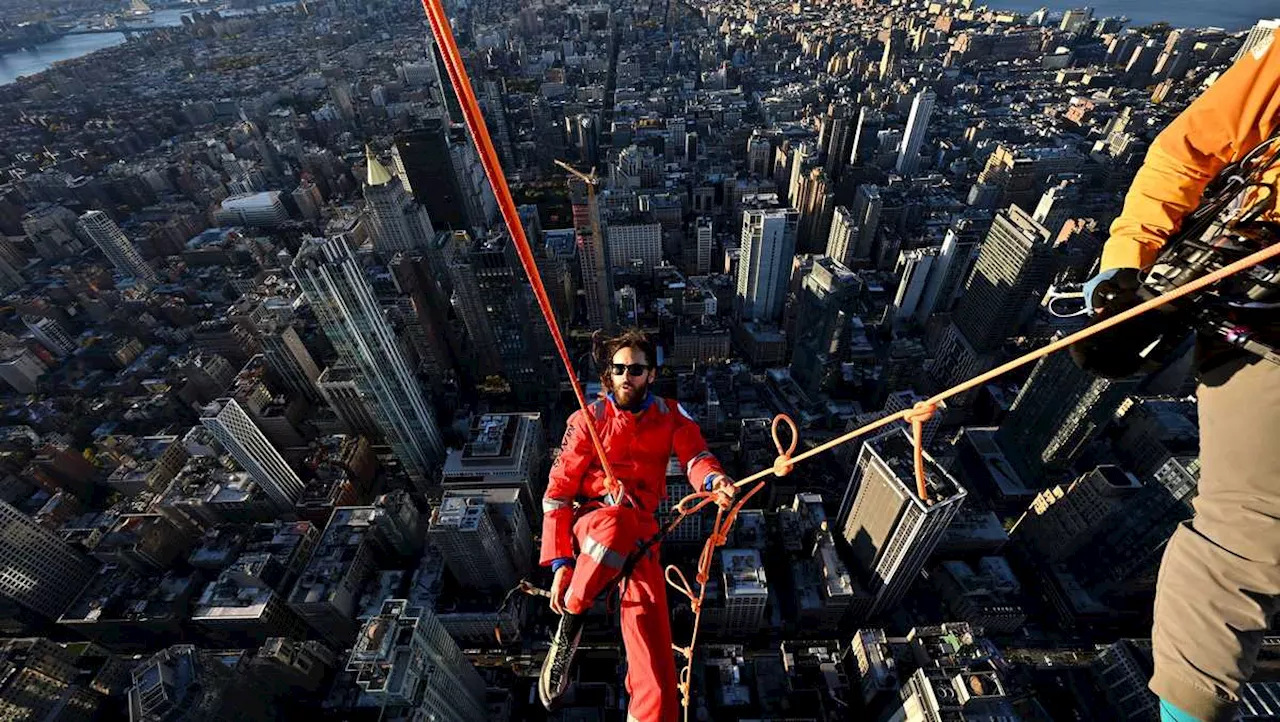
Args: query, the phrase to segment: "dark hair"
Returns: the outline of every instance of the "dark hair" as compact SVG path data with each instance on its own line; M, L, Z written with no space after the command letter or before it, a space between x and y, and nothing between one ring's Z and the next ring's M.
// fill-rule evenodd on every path
M656 346L649 336L638 328L633 327L622 331L619 335L604 339L603 333L598 331L593 334L594 354L604 389L612 392L612 376L610 372L613 356L621 349L630 348L643 352L648 363L655 368L657 363Z

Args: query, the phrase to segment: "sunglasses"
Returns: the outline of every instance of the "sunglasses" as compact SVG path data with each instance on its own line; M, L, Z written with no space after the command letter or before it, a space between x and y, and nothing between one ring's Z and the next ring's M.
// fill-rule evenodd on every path
M650 367L646 364L635 363L631 364L618 364L616 363L611 366L613 376L621 376L625 373L632 377L639 377L644 375Z

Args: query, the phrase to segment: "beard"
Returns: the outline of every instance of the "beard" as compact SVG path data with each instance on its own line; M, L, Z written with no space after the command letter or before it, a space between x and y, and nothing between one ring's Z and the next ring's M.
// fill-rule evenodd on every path
M635 379L629 377L626 381L614 384L614 396L617 403L620 407L629 408L637 404L645 398L648 392L648 382L645 378Z

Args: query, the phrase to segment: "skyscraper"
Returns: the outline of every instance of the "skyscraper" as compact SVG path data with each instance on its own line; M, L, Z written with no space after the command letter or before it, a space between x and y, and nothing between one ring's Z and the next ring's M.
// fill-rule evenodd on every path
M938 261L942 247L926 247L901 252L894 272L900 280L892 305L892 317L894 326L901 326L911 323L922 324L927 317L920 314L923 299L938 275Z
M23 216L21 224L23 232L30 240L37 254L45 260L57 260L74 255L86 248L77 233L77 216L71 210L59 205L44 203L36 206Z
M854 136L854 128L853 107L847 101L831 102L823 118L819 144L826 158L824 166L827 176L833 180L839 179L845 166L848 162Z
M371 233L375 251L388 254L395 252L427 248L436 238L427 210L421 205L415 203L410 193L404 188L400 178L391 175L374 154L371 147L366 146L367 174L363 192L367 205L372 226Z
M423 120L422 127L396 135L392 149L392 158L397 177L418 202L426 207L431 222L444 228L465 229L470 226L463 197L463 190L454 171L452 157L449 150L448 127L441 119L430 118Z
M1128 379L1116 380L1103 378L1080 369L1067 354L1054 354L1039 360L1014 402L996 437L1007 458L1024 481L1030 482L1065 471L1082 453L1086 445L1104 429L1137 382Z
M5 611L4 618L17 619L20 613L3 609L13 604L50 620L57 620L67 607L84 589L94 575L97 564L71 547L55 534L37 523L24 513L4 501L0 501L0 559L5 571L0 577L0 609Z
M740 256L737 284L737 300L741 317L745 320L768 322L776 321L781 316L796 246L799 221L799 213L794 209L753 209L744 211L741 235Z
M725 604L724 631L727 636L751 635L757 632L761 627L768 598L767 578L760 553L757 549L725 549L720 552L723 572L723 587Z
M354 370L356 385L387 440L412 479L424 489L432 468L443 457L443 445L433 413L376 298L364 271L344 235L326 239L308 239L296 257L291 269L322 327L344 364Z
M358 370L340 363L328 367L323 371L317 381L317 387L324 401L351 433L363 435L374 441L382 440L382 429L371 413L372 404L366 400L357 383Z
M915 174L919 167L920 153L927 130L930 118L936 103L936 95L930 90L923 90L916 95L913 101L905 133L895 167L898 173L907 176Z
M771 174L771 163L774 153L773 146L770 138L756 129L747 141L747 171L755 177L765 178Z
M808 176L810 169L818 165L818 147L811 141L803 141L796 146L792 154L787 190L787 203L794 207L799 204L800 193L802 180Z
M1076 210L1076 206L1080 196L1080 177L1076 176L1062 180L1045 191L1037 205L1032 216L1034 220L1047 230L1050 240L1056 240L1066 222Z
M841 531L850 545L856 568L849 568L865 590L865 595L855 599L851 607L854 614L863 619L897 603L918 575L965 499L967 492L926 453L925 467L929 501L922 501L917 494L912 443L904 429L895 429L868 440L863 444L839 517Z
M267 438L235 398L220 398L202 410L200 420L201 424L210 430L221 445L254 479L281 511L292 511L305 486L298 476Z
M865 166L874 160L879 142L878 135L884 124L883 114L879 111L864 105L859 112L850 159L851 164Z
M879 231L880 217L884 204L880 187L873 185L859 185L856 192L852 216L854 224L859 230L853 253L853 260L870 260Z
M317 385L321 372L299 335L293 324L281 323L269 319L258 325L263 353L267 364L290 392L310 402L319 402L321 398Z
M612 277L608 266L609 258L601 221L599 202L595 189L587 187L587 182L571 177L569 184L572 205L573 221L580 264L583 289L586 296L586 308L588 324L591 328L609 330L613 328Z
M387 598L378 614L367 620L359 633L347 661L346 670L355 675L355 683L384 713L390 708L394 717L457 722L485 722L489 719L485 696L486 690L484 681L434 614L428 609L410 606L408 600Z
M1053 254L1047 231L1015 204L997 214L984 242L955 313L955 324L977 351L984 352L998 348L1029 319L1052 278Z
M136 278L149 284L155 284L159 280L157 274L142 258L134 246L112 219L103 212L94 210L83 213L78 222L78 227L83 234L91 238L117 270L124 275Z
M714 238L713 231L713 219L704 215L697 218L695 227L696 239L696 250L695 271L699 276L710 272L711 264L711 256Z
M451 496L445 498L435 511L428 535L428 541L440 551L455 579L468 589L505 590L512 588L518 579L510 548L499 533L491 510L483 497Z
M857 242L859 231L856 221L850 208L840 204L834 208L825 254L847 267L851 267L855 260L854 255L857 249Z

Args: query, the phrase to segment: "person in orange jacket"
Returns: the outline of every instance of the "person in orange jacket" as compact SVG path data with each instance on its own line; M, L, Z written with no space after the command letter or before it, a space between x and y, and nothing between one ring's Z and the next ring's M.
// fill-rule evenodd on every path
M696 491L716 491L720 505L730 504L736 488L708 448L696 423L677 402L652 395L650 388L656 374L654 345L645 334L633 329L604 343L608 362L601 375L609 396L570 416L559 455L551 471L544 496L541 565L552 567L551 606L562 617L540 675L539 696L550 710L568 687L573 660L584 617L595 601L620 576L637 546L660 531L654 515L666 493L666 469L673 452ZM655 544L636 560L623 584L620 606L622 636L627 664L626 687L630 697L628 722L671 722L678 718L678 692L664 576ZM613 470L624 489L624 499L610 499L602 468L585 425L594 424Z
M1198 340L1199 375L1200 474L1194 519L1178 527L1166 547L1158 578L1153 631L1154 674L1149 687L1160 699L1162 719L1178 722L1231 720L1243 687L1253 671L1263 635L1280 605L1280 368L1202 335ZM1156 138L1127 195L1122 215L1115 221L1101 258L1101 272L1085 285L1085 297L1094 313L1111 314L1135 303L1131 291L1185 217L1199 205L1204 190L1217 173L1270 138L1280 123L1280 51L1274 35L1247 52ZM1280 167L1264 172L1262 181L1276 190ZM1272 333L1280 331L1274 309L1269 317ZM1279 221L1273 206L1266 220Z

